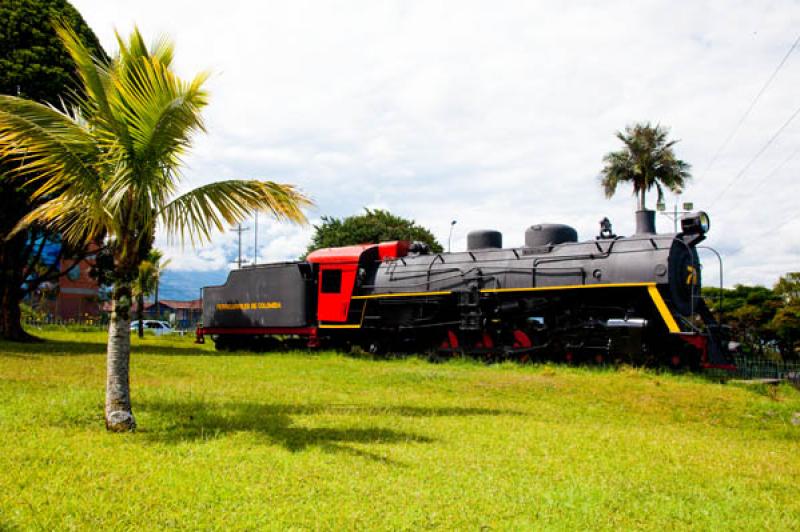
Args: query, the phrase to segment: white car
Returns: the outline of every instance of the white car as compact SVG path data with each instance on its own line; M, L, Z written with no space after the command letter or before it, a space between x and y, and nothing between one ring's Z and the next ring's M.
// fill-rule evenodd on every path
M156 335L172 334L174 331L168 322L155 320L143 320L144 328L145 332L150 332ZM135 320L131 322L130 329L131 332L137 332L139 321Z

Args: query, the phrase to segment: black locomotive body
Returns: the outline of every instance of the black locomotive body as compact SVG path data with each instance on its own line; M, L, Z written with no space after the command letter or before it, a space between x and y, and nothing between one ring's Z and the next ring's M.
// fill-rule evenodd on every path
M703 239L708 220L701 215L687 218L679 234L656 234L652 229L652 213L632 237L616 237L607 223L598 238L579 242L575 231L566 225L546 224L529 227L523 248L502 248L502 236L494 230L469 233L467 251L450 253L429 253L423 244L393 242L317 250L303 262L253 267L232 272L226 285L204 288L204 326L197 331L200 336L212 335L221 348L275 340L302 342L312 347L358 345L370 351L436 352L440 357L459 352L496 359L558 358L575 361L623 360L634 363L727 365L729 359L718 325L700 297L700 264L695 246Z

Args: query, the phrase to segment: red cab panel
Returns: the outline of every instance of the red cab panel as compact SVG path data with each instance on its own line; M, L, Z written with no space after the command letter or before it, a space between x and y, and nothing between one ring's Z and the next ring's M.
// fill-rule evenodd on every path
M374 247L374 244L360 245L316 250L308 255L307 259L309 263L318 264L318 303L317 316L319 322L329 322L342 323L347 321L349 308L355 284L359 261L364 252Z
M318 320L322 322L346 322L355 281L358 263L349 264L325 264L320 266L318 292Z

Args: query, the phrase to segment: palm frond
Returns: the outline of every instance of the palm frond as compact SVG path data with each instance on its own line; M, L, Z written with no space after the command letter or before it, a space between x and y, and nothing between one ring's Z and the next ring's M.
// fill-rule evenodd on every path
M66 49L77 69L77 73L81 80L86 96L81 103L85 106L95 107L105 120L110 120L112 116L109 107L106 94L109 81L109 66L103 58L94 56L71 27L62 22L55 22L54 27L56 32Z
M655 186L657 190L657 203L660 203L659 204L664 202L664 191L662 186L659 182L655 182Z
M34 224L51 230L59 234L65 243L81 248L88 242L94 242L100 240L104 236L109 225L109 216L98 203L87 201L89 199L80 195L60 194L54 198L39 205L21 219L6 238L10 238Z
M0 156L12 163L9 167L11 174L37 186L34 197L44 196L66 186L77 186L86 193L98 190L98 177L94 165L98 160L99 154L92 135L71 117L51 107L17 97L0 95Z
M139 164L152 160L162 161L170 153L180 154L188 147L193 133L204 129L200 111L207 103L207 93L201 88L208 75L201 74L188 84L182 82L164 65L156 60L147 60L131 65L128 73L115 79L114 103L127 126L132 139L133 155Z
M312 201L293 186L266 181L248 180L232 180L208 184L188 192L170 202L158 215L169 235L183 242L188 238L192 243L209 241L213 230L224 231L228 225L239 223L255 211L265 211L279 220L302 224L308 223L301 209L313 205Z
M165 66L171 66L174 56L174 44L171 39L164 35L162 35L155 39L150 48L150 52L151 56Z
M117 31L115 35L118 44L120 57L119 64L129 64L134 61L143 58L148 58L150 54L144 39L138 27L135 25L126 41Z
M633 168L634 162L627 151L623 150L615 152L610 152L604 158L605 165L601 173L601 185L607 198L613 197L619 184L626 181L630 181L635 172Z

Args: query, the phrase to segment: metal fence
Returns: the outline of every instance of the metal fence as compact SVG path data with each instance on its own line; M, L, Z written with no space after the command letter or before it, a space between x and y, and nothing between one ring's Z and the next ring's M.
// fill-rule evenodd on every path
M24 325L35 327L50 326L72 326L107 328L108 324L107 319L99 316L91 317L85 317L70 319L63 319L51 317L36 318L32 317L25 318L23 321Z
M736 370L735 377L742 379L777 379L790 381L795 384L800 384L800 362L796 361L779 361L761 357L741 356L735 358Z
M37 318L30 317L23 319L23 324L27 327L39 329L50 327L65 327L77 331L107 331L109 323L107 317L88 317L77 319ZM177 322L174 327L173 332L180 335L194 334L198 322Z

